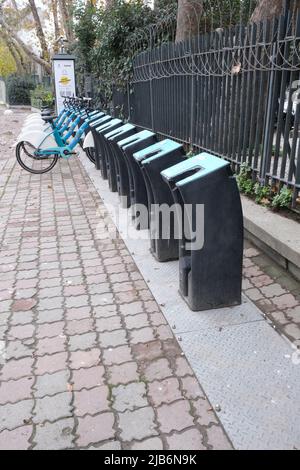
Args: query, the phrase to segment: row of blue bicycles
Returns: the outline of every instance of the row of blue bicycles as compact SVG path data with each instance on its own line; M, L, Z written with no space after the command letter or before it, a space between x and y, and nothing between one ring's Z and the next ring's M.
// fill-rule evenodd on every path
M54 116L49 108L42 108L41 114L35 113L27 117L16 143L16 157L18 162L22 168L31 173L38 174L42 174L52 170L59 158L69 158L78 153L75 149L79 146L83 147L84 140L88 133L90 124L98 119L103 113L91 109L91 99L82 97L64 97L64 107L58 116ZM86 147L85 151L89 159L94 162L94 149Z

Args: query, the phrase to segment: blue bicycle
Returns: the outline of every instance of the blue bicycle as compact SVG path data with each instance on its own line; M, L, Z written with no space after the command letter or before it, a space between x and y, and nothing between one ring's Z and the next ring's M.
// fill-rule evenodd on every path
M27 122L20 135L16 147L16 158L21 167L27 171L34 174L41 174L46 173L53 169L59 158L69 158L78 153L74 150L78 144L82 146L82 139L89 128L90 123L99 117L102 113L96 110L90 110L90 98L69 98L65 97L64 108L58 116L45 115L39 116L31 116ZM93 161L92 154L87 151L87 156Z

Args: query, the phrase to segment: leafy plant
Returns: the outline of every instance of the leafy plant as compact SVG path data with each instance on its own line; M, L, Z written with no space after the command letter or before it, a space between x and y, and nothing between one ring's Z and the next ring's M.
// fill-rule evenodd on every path
M11 74L16 72L16 65L14 60L8 48L5 43L1 38L0 41L0 77L6 77L10 75Z
M34 89L34 85L31 79L27 78L28 77L22 76L13 75L8 78L7 83L7 91L8 101L10 105L30 105L30 92Z
M290 190L287 186L283 186L285 187L282 187L279 193L273 198L272 203L272 207L276 209L283 208L290 208L290 206L292 202L293 193L291 189Z
M246 164L242 164L240 169L240 173L236 177L239 189L245 194L250 196L254 194L254 190L255 184L252 179L251 176L251 168Z
M254 186L255 201L260 204L267 205L269 205L271 201L272 196L271 189L269 186L262 186L258 183L257 182Z
M51 90L52 89L46 88L40 84L32 91L31 92L31 101L32 105L36 107L47 106L51 106L53 102L53 94Z

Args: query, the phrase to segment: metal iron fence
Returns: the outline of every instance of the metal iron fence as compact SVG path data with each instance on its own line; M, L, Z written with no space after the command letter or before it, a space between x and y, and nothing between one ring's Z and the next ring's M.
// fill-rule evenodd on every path
M190 149L208 151L231 161L237 170L243 163L251 168L254 180L271 185L277 193L284 184L293 190L293 208L299 203L300 181L300 107L298 103L300 95L300 12L296 15L288 11L284 15L271 21L265 21L258 24L240 25L228 30L219 29L213 32L199 36L181 43L166 43L156 48L141 53L134 58L132 80L128 85L126 94L119 91L114 92L114 105L115 113L127 118L140 127L151 129L163 136L169 136L184 143Z

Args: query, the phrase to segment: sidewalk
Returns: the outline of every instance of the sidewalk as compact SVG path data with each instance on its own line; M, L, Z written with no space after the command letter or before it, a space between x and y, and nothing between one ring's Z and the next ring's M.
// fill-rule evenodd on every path
M103 204L77 158L60 162L50 174L41 176L27 174L16 164L11 145L26 115L21 112L8 116L0 115L0 217L1 252L0 257L0 362L0 449L63 449L76 448L125 449L230 449L231 445L221 425L164 318L121 239L112 241L106 233Z

